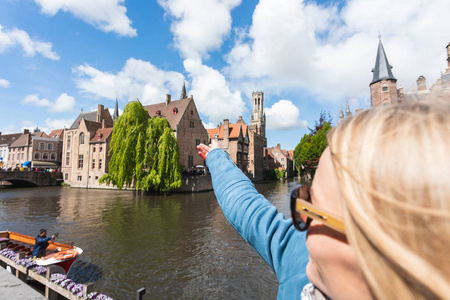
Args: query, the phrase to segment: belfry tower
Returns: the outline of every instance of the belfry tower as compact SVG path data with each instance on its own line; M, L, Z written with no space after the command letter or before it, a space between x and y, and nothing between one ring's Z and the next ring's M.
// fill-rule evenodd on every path
M382 105L387 105L391 104L398 103L397 84L396 85L397 79L393 75L392 70L391 72L392 67L389 63L382 44L381 40L381 36L379 36L379 42L376 60L374 69L372 69L373 75L373 79L370 84L371 100L371 106L374 107Z
M256 125L256 130L257 134L258 134L264 138L265 138L265 133L266 117L263 110L263 106L264 96L263 92L253 92L252 95L252 111L250 119L250 125Z

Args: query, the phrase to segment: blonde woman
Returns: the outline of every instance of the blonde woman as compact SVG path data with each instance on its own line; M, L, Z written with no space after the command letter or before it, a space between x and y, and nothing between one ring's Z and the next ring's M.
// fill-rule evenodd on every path
M281 257L283 263L273 268L280 281L278 299L450 299L450 97L443 101L418 102L378 108L362 112L347 120L329 134L329 146L322 155L311 187L301 187L293 191L291 198L292 226L288 226L275 217L268 218L268 211L273 210L248 184L244 186L236 168L232 168L221 150L215 149L218 145L199 145L199 154L205 158L210 169L217 198L230 222L255 248L264 258L269 257L272 263ZM295 285L305 283L303 264L307 261L306 274L310 282L299 293ZM306 233L306 250L300 236L294 233L295 228L298 233ZM291 280L288 285L284 280L287 272ZM291 272L296 269L297 277Z

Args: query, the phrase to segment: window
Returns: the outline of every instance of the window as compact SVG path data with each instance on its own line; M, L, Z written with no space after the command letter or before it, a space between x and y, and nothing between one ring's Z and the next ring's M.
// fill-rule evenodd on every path
M94 144L93 148L93 152L96 152L96 146Z
M21 158L22 159L24 159L24 153L22 153Z
M51 150L49 151L53 150L53 144L52 143L48 143L47 146L47 150Z
M190 115L193 115L193 110L190 110Z
M99 147L99 152L102 152L102 147Z
M65 173L65 179L63 180L67 181L68 179L68 173Z
M194 122L192 121L190 121L190 128L194 128Z
M78 168L81 169L83 168L83 155L79 155L78 164Z
M43 142L39 143L39 150L45 150L45 143L41 143Z
M196 139L196 146L200 144L200 139Z
M188 166L190 170L193 166L193 155L189 155L188 158Z
M98 180L98 176L95 176L95 180Z
M93 159L92 162L92 169L95 169L95 159Z
M39 152L35 152L34 157L35 160L40 160L40 153Z
M99 169L103 168L102 167L102 159L99 159Z
M43 153L42 159L44 160L48 160L48 156L49 158L48 153Z
M77 179L78 181L82 181L82 176L78 176Z
M382 88L383 93L384 92L387 92L388 90L388 88L386 84L384 84Z
M66 166L68 166L70 165L70 152L66 152L66 164L65 162Z
M14 160L14 154L12 154L12 160Z
M80 144L84 144L85 140L84 142L85 138L84 133L80 133Z
M56 155L57 154L53 153L51 155L51 160L56 160Z
M71 135L68 135L67 140L67 149L70 149L71 141Z

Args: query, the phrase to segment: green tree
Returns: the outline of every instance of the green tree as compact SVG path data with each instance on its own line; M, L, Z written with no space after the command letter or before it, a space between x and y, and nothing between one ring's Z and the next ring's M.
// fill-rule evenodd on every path
M310 128L310 134L305 134L302 138L299 143L296 147L294 151L294 160L300 176L302 171L306 171L314 175L320 157L327 146L327 134L332 127L328 121L332 122L331 121L331 117L326 118L325 113L322 111L318 123L316 120L315 128Z
M162 192L167 192L182 185L181 168L179 161L179 148L175 137L167 120L160 117L150 118L147 112L139 101L135 101L127 104L122 115L118 119L114 125L110 151L112 154L109 166L109 173L102 176L99 183L114 184L120 189L125 186L130 187L135 181L137 190L147 191L153 189Z

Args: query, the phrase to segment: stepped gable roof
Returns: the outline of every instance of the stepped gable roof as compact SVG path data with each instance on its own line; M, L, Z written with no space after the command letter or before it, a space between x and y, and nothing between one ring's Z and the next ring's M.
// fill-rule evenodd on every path
M372 84L378 82L382 80L390 79L396 81L396 79L391 71L392 67L389 63L386 55L380 37L379 43L375 65L374 69L372 69L373 75L373 79L371 83L369 84Z
M91 138L90 143L104 143L108 137L112 134L113 128L111 127L109 128L101 128L96 131L95 135Z
M23 135L23 133L17 133L15 134L8 134L4 135L0 134L0 145L9 145L11 144Z
M9 146L11 147L28 147L30 142L30 134L28 133L24 134L23 134L16 140Z
M154 117L159 116L165 117L168 121L173 131L177 130L177 125L178 125L192 98L181 99L180 100L170 101L167 105L166 102L144 106L144 107L148 112L150 117ZM157 115L157 111L161 113Z
M58 139L62 140L62 136L64 129L59 129L55 130L52 130L49 135L49 137Z
M72 124L69 129L76 129L78 128L82 118L83 118L88 121L91 121L96 122L97 118L97 111L91 111L93 112L82 113L81 112Z

